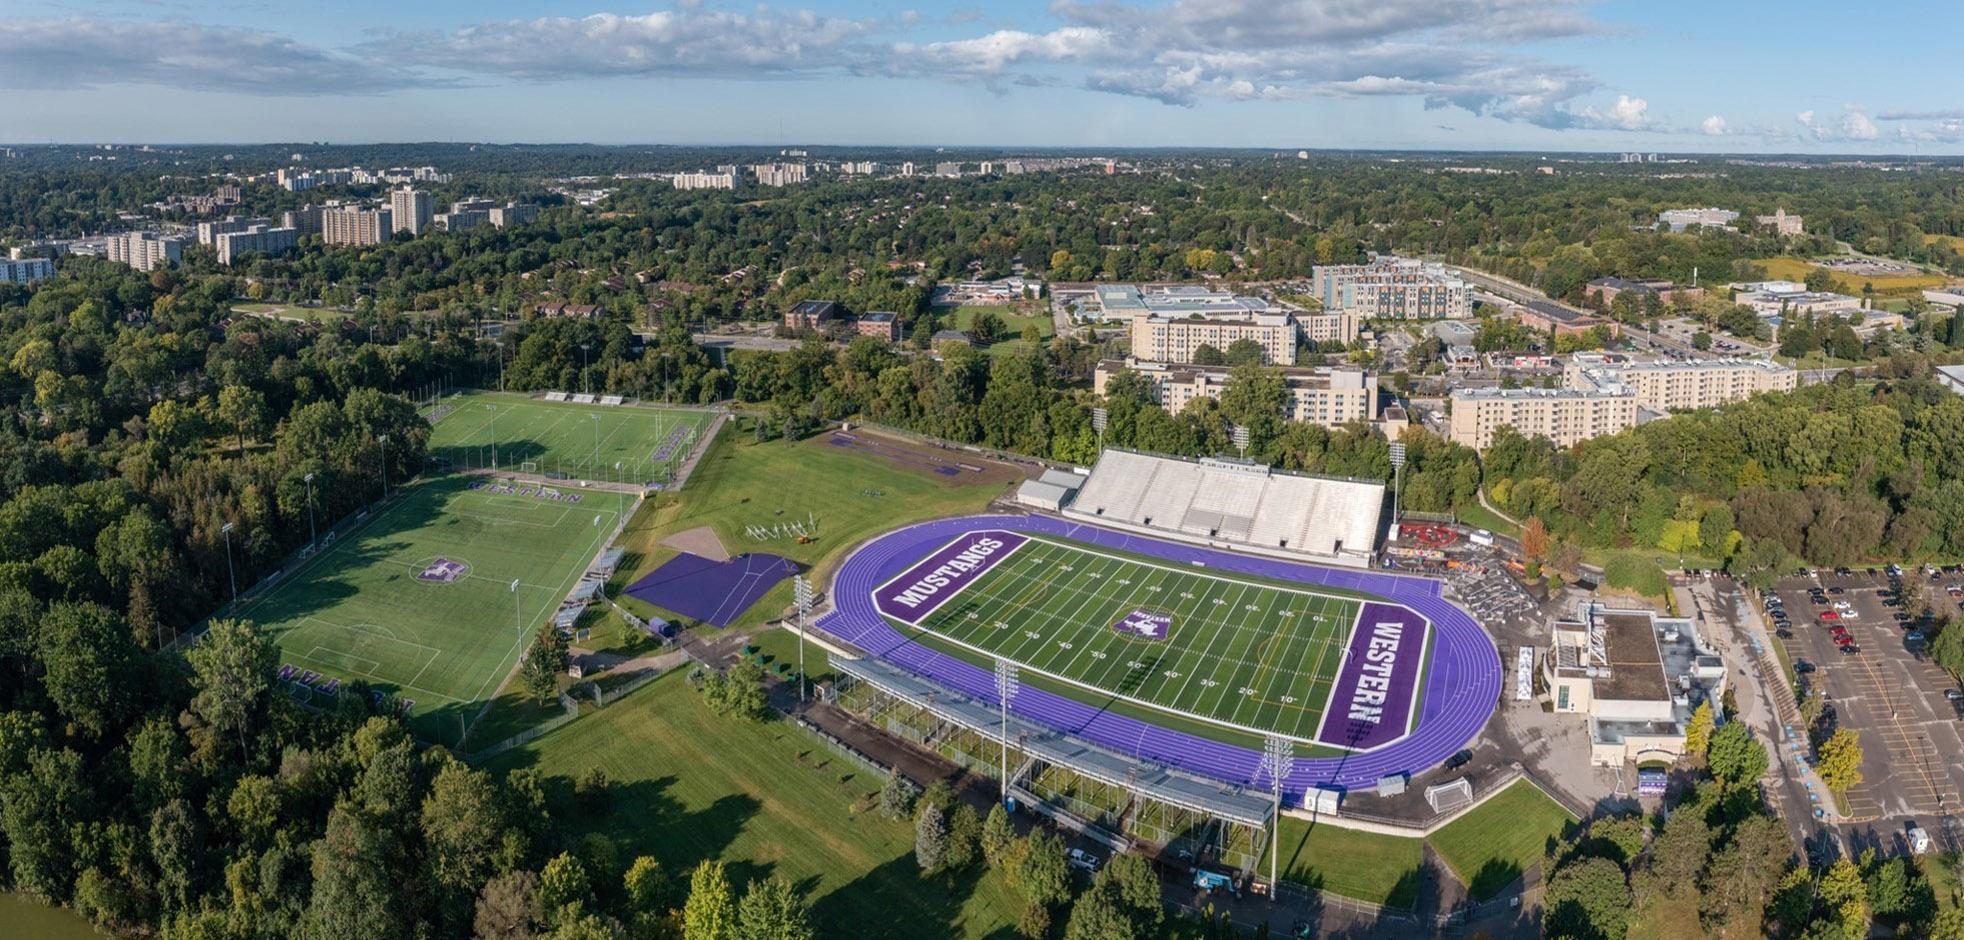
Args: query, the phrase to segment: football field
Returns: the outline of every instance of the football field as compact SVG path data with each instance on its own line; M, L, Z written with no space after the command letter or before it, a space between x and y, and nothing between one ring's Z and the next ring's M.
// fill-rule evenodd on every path
M1325 717L1341 679L1353 676L1347 653L1363 608L1389 607L1359 598L1278 585L1202 568L1119 554L1050 537L985 532L945 547L874 592L882 613L908 627L1093 692L1251 732L1348 746ZM1387 735L1402 735L1410 716L1395 708ZM973 556L979 544L988 557Z
M429 454L442 467L491 469L592 480L648 483L664 481L689 453L712 420L709 412L635 405L609 405L546 401L515 393L469 392L444 397L433 416Z
M254 619L276 640L282 665L294 667L293 679L318 674L309 684L320 689L337 678L343 685L359 680L415 704L415 713L482 701L495 691L539 626L555 611L614 529L624 502L619 494L450 476L411 484L377 516L324 546L289 578L260 597L240 605L238 616Z

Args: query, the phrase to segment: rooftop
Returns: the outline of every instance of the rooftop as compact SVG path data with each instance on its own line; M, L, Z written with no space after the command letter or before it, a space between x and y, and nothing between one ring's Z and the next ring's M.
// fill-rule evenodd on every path
M1509 389L1497 387L1460 388L1452 390L1452 398L1463 400L1599 399L1624 396L1630 393L1628 388L1612 380L1588 389L1570 388L1517 388Z

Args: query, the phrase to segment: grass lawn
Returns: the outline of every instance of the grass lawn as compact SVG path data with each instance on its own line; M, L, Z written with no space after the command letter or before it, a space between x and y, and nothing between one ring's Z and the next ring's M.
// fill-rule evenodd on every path
M713 715L679 670L596 712L490 762L496 771L532 766L565 787L590 767L602 768L613 784L606 817L575 821L575 834L602 830L617 840L623 865L639 854L651 855L678 879L704 858L725 860L738 893L753 879L775 875L790 881L812 900L815 924L821 936L917 938L1005 936L1022 903L1000 876L976 869L961 876L923 878L912 856L914 826L881 818L874 808L882 778L842 758L785 722L745 723Z
M1423 840L1371 833L1325 824L1314 824L1293 816L1282 817L1279 858L1282 879L1343 896L1408 911L1417 901Z
M243 302L232 304L231 311L236 314L273 317L323 323L337 323L352 316L351 312L328 307L311 307L277 303Z
M433 421L429 455L458 467L492 468L533 473L562 473L578 479L644 481L665 480L686 457L713 417L709 412L685 409L550 402L515 393L475 392L450 396L443 401L441 414Z
M1019 338L1027 325L1035 325L1043 338L1047 339L1054 335L1055 327L1054 320L1045 301L1026 310L1011 306L977 305L963 305L941 313L943 324L953 323L951 328L966 331L971 329L976 318L985 312L996 315L1004 325L1004 337Z
M1636 910L1630 920L1630 928L1625 940L1680 940L1707 935L1700 918L1699 901L1696 895L1679 899L1671 899L1656 893L1650 901Z
M1512 537L1518 537L1518 527L1475 501L1467 505L1454 510L1455 516L1461 523L1485 529L1495 533Z
M1472 898L1480 901L1498 894L1527 871L1541 864L1549 840L1558 839L1577 818L1531 783L1522 779L1430 836L1431 846L1467 887Z
M768 658L765 668L774 671L779 663L787 664L795 671L799 660L799 642L797 634L789 629L769 629L753 635L750 642L759 647L761 652ZM815 643L805 642L804 647L804 662L812 681L816 683L835 678L830 669L829 656L824 649Z
M611 500L546 499L527 490L502 494L470 486L479 481L452 475L427 479L403 488L379 515L329 544L278 587L239 606L238 615L259 621L278 646L282 663L346 684L359 680L414 703L418 730L442 740L454 740L458 712L469 714L495 691L535 629L558 606L611 532L617 518Z
M872 536L914 521L980 511L1004 490L1001 485L940 476L899 466L861 452L828 445L822 436L796 442L777 439L758 444L740 421L727 424L681 492L659 494L645 502L621 538L629 556L616 583L628 585L677 553L661 541L675 533L702 526L712 527L731 554L766 550L812 568L812 581L823 589L844 553ZM804 545L787 538L758 542L745 535L745 526L806 519L808 514L817 521L817 538ZM731 626L745 629L774 618L792 602L792 581L786 579ZM623 596L620 603L641 615L657 613L654 606Z
M1928 288L1940 287L1946 282L1942 275L1922 273L1899 275L1864 276L1834 272L1832 278L1833 290L1842 293L1860 297L1864 284L1872 285L1877 294L1894 293L1911 293ZM1765 270L1769 279L1801 281L1818 266L1804 259L1789 257L1780 257L1753 261Z

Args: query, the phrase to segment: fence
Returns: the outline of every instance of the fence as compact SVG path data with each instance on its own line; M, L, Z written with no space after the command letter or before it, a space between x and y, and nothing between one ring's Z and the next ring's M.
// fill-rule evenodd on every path
M471 763L478 763L539 738L579 718L582 713L575 711L559 715L468 755L465 760ZM596 708L603 708L666 673L651 669L637 674L616 687L603 686L598 683L586 683L571 693L576 701L588 686L598 687L603 694L595 698Z

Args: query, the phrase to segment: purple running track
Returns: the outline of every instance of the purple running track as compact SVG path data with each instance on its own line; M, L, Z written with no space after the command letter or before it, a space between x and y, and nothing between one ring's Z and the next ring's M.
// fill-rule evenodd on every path
M1390 774L1417 774L1445 761L1478 735L1494 712L1504 680L1497 650L1485 631L1465 612L1442 599L1438 581L1362 570L1331 568L1189 546L1045 516L976 516L932 521L889 532L859 547L842 565L832 584L835 609L817 622L816 627L879 658L982 701L995 701L993 671L913 643L882 618L874 603L874 590L964 533L988 529L1044 534L1217 570L1370 593L1410 608L1433 624L1431 666L1424 678L1418 726L1408 736L1377 748L1334 757L1296 758L1284 780L1284 790L1293 801L1313 786L1365 789ZM1026 685L1010 705L1016 713L1112 750L1238 785L1266 785L1261 751L1169 729Z

